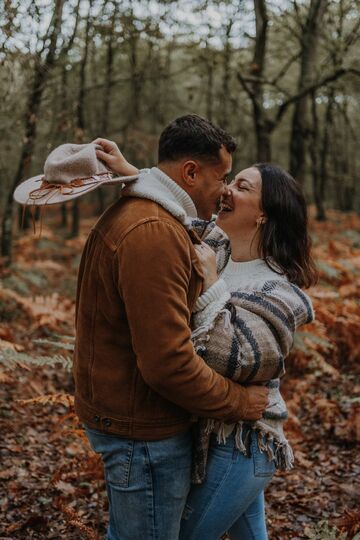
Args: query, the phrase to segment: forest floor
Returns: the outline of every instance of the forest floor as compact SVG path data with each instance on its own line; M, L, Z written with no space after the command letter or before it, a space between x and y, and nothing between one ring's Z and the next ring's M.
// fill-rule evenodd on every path
M81 225L81 236L69 240L53 216L50 227L44 226L41 239L28 232L19 235L14 246L14 261L11 268L0 267L0 397L1 401L0 420L0 540L25 539L99 539L104 537L107 518L105 487L100 462L89 447L72 409L71 349L72 345L76 275L82 247L93 220L84 218ZM321 277L319 284L310 291L318 319L297 335L294 351L288 361L288 368L282 387L290 412L287 434L295 450L296 466L291 472L276 474L266 493L269 535L271 540L299 539L338 540L360 538L360 465L359 452L360 430L360 395L359 372L360 346L360 217L332 211L326 223L311 223L315 254Z

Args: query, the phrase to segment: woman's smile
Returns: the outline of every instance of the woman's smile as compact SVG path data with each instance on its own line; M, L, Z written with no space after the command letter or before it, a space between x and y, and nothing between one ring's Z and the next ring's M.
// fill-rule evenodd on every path
M233 211L233 207L232 206L227 199L222 198L220 204L220 210L219 214L222 213L228 213Z

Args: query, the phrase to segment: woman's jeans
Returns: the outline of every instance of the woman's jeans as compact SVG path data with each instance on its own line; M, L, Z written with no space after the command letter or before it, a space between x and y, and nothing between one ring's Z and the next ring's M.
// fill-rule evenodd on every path
M191 432L186 432L170 438L158 441L136 441L107 434L89 428L85 426L85 430L93 449L101 454L104 464L106 484L109 503L109 525L106 540L178 540L181 517L190 488L192 448Z
M244 456L235 446L234 435L229 436L225 444L217 444L216 437L212 436L209 452L206 477L203 484L192 486L184 512L181 524L180 540L218 540L227 530L232 540L267 540L267 535L265 519L264 496L264 489L271 479L275 471L275 465L273 461L269 461L266 453L261 453L257 444L256 436L252 430L249 434L251 438L250 449L251 457Z

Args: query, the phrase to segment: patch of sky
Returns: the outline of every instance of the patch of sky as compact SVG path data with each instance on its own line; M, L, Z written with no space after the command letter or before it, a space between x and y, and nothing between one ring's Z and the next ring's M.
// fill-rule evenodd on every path
M246 45L249 37L255 34L253 0L204 1L200 0L161 1L151 0L145 1L125 0L117 6L119 14L132 14L135 18L134 24L142 31L145 27L144 23L152 19L159 27L161 32L165 38L176 37L177 41L184 42L195 41L202 45L206 42L215 48L221 47L224 40L227 26L231 20L230 43L236 48ZM14 34L7 40L7 47L26 53L34 54L43 48L43 40L46 36L52 18L54 2L47 0L27 0L19 5L18 12L13 22ZM71 35L74 26L76 9L78 4L77 0L68 0L64 5L62 29L59 45ZM99 0L93 0L91 15L94 21L107 20L111 15L112 3L105 3ZM81 26L84 26L89 7L88 0L81 0L80 7Z

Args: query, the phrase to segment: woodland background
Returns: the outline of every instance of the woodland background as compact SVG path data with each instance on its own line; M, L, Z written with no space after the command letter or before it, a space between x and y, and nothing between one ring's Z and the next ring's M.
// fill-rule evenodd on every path
M71 358L76 275L83 244L93 221L119 193L114 189L100 190L76 202L46 211L41 238L30 231L31 220L27 214L21 229L21 212L12 201L13 188L23 179L42 171L44 160L52 148L64 142L89 142L99 135L116 141L129 160L141 167L155 164L158 135L171 118L190 112L200 113L231 132L239 143L234 162L234 172L256 161L275 161L289 170L303 186L309 203L314 251L320 274L319 284L310 290L318 319L298 334L283 385L290 411L287 430L295 449L297 467L290 473L276 475L267 492L270 539L360 539L359 481L360 401L359 368L360 348L360 222L359 143L360 5L359 0L164 0L6 0L0 4L0 218L1 227L0 290L0 384L1 401L0 484L0 539L103 538L106 519L106 504L101 465L88 446L72 409Z

